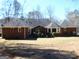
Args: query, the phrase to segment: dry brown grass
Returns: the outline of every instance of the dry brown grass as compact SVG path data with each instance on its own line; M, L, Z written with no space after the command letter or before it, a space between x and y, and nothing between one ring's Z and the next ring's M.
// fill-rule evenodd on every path
M71 51L75 51L79 56L79 37L56 37L54 38L39 38L36 40L8 40L0 39L0 44L9 45L15 46L17 44L28 44L32 45L32 47L40 49L55 49L62 50Z

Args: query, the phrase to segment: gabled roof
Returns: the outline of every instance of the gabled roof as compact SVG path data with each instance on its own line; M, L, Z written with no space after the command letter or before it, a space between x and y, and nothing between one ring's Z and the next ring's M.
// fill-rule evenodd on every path
M28 27L33 28L39 26L41 26L47 28L55 28L59 26L54 22L51 22L51 21L47 19L35 20L35 19L24 21L17 19L12 19L8 22L3 24L5 28L6 27Z
M4 24L4 27L29 27L29 23L28 25L26 22L19 20L12 20Z
M41 26L47 28L55 28L59 27L57 23L56 25L56 23L51 21L47 19L41 19L41 21L39 20L40 21L33 20L29 23L34 27L32 28L39 26Z
M39 26L45 27L46 26L49 24L50 24L51 21L50 21L46 19L45 20L43 19L39 20L35 20L34 18L34 20L32 19L31 21L27 21L28 24L29 22L29 25L33 28Z
M59 27L58 24L55 23L55 22L51 22L46 26L44 27L49 28L55 28Z
M76 27L76 23L74 22L69 21L71 20L64 20L62 24L61 23L61 27L65 28L68 27Z

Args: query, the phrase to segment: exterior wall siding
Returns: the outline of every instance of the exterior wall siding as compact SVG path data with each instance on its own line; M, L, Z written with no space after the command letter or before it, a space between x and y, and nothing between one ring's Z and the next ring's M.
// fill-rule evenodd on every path
M62 36L67 35L67 36L70 35L68 36L76 35L76 28L75 27L73 28L61 28L60 32L61 30L61 34Z
M2 28L2 34L3 38L11 39L9 38L14 39L24 39L24 35L27 37L28 33L28 28L25 28L25 32L26 33L24 34L24 30L24 28Z
M34 33L32 32L37 32L38 30L42 33L47 34L45 33L49 32L50 27L48 30L48 28L44 28L44 27L39 26L37 27L36 27L32 29L30 29L25 27L17 28L19 27L13 28L5 28L7 27L2 28L2 37L8 39L24 39L28 38L29 34ZM56 32L58 36L71 36L76 34L76 28L74 27L70 28L56 28Z

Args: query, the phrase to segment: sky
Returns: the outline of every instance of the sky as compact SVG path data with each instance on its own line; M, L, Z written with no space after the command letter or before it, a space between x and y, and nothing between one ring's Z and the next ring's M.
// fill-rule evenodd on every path
M23 9L24 9L24 12L27 15L27 14L30 11L36 10L39 9L41 13L44 15L44 17L48 17L48 11L47 10L48 8L51 9L50 11L52 12L52 16L54 16L57 17L58 19L60 19L60 20L64 20L66 17L65 17L68 11L74 11L76 9L79 10L79 0L18 0L18 2L20 2L22 6L23 5L24 8ZM0 0L0 10L3 2L3 0ZM24 6L23 3L24 3ZM5 1L5 0L4 0ZM39 8L38 8L39 7Z

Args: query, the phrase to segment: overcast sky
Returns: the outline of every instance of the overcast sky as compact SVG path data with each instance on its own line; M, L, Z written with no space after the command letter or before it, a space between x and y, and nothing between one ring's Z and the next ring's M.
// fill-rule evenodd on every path
M48 17L48 12L47 12L47 9L50 6L50 8L51 8L53 15L56 16L57 18L60 18L60 19L65 19L65 16L67 11L72 11L76 9L78 9L79 10L79 0L25 0L25 1L24 0L18 0L22 4L25 2L25 5L24 5L24 11L27 14L29 11L36 10L38 6L40 7L40 10L43 14L46 17ZM3 0L0 0L0 10L3 2ZM5 1L5 0L4 0ZM2 2L1 2L2 1Z

